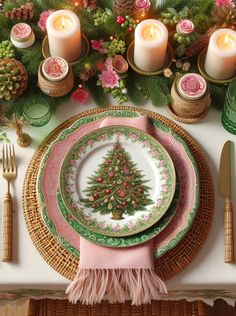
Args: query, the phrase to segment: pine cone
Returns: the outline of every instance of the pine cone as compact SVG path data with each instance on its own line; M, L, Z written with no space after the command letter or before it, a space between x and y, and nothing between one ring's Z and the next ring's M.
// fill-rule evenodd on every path
M9 100L14 99L20 96L26 88L28 81L28 75L24 65L17 60L13 58L6 58L0 60L0 100L2 99Z
M186 56L191 57L198 55L200 52L208 46L211 35L219 28L221 27L217 26L213 26L215 27L211 27L206 33L207 34L202 35L197 41L192 44L194 45L189 46L186 51Z
M113 6L114 10L117 15L129 15L133 13L134 5L134 0L114 0L113 2Z
M92 69L87 69L80 73L79 76L80 80L84 82L88 81L90 79L96 75L97 74L97 70L94 68L90 68Z
M5 13L5 17L9 19L14 19L23 20L32 19L34 15L34 6L32 2L27 2L29 3L23 4L19 7L16 7L9 11L6 11Z

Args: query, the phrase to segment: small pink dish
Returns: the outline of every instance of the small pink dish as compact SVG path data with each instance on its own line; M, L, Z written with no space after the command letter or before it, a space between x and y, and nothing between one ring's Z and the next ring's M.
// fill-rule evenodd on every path
M60 57L54 56L55 57L50 57L45 60L42 65L42 72L43 74L48 80L53 81L58 81L62 80L68 75L69 71L69 66L66 60Z
M207 90L207 84L205 80L201 75L193 73L189 73L187 74L186 74L178 81L177 86L178 93L185 99L192 100L197 100L202 98L205 94Z

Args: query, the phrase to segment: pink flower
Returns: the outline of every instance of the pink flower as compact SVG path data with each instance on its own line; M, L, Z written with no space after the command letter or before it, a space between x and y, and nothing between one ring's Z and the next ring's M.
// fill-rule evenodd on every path
M144 141L143 144L144 147L148 147L149 146L149 142L148 141Z
M115 231L118 231L122 228L118 225L114 226L116 227L113 227L114 232Z
M46 24L48 17L55 11L53 10L47 10L49 11L45 11L41 13L38 23L38 25L41 29L41 30L45 32L46 30Z
M134 134L129 136L131 137L130 138L134 140L137 140L138 138L138 136Z
M85 148L83 147L82 146L79 150L80 153L84 153L85 152Z
M159 166L163 167L165 163L164 160L162 160L159 162Z
M132 222L128 222L127 224L128 228L130 228L134 227L134 223Z
M151 3L149 0L135 0L134 6L137 11L146 11L150 9Z
M220 7L224 6L230 8L234 8L235 6L234 2L232 1L234 0L217 0L215 1L216 5L216 6Z
M77 206L77 203L73 202L71 205L73 209L74 207L76 210Z
M81 104L85 104L87 101L89 96L89 92L80 87L78 89L73 92L71 98L74 99L72 100Z
M105 41L102 39L98 40L100 41L95 40L91 40L92 47L93 49L98 51L102 54L105 54L107 51L107 49L102 46L102 43Z
M168 179L169 177L167 173L164 173L163 175L164 179Z
M166 185L162 185L162 190L165 194L167 192L168 188Z
M194 30L194 25L192 21L187 19L179 21L176 27L177 32L181 34L191 34Z
M75 161L74 159L70 161L71 165L75 167L76 165L77 167L76 159Z
M119 87L119 77L115 71L111 69L105 69L107 70L103 70L101 74L99 75L99 79L103 88L110 88L112 89L116 87Z
M105 61L105 66L106 70L113 70L113 66L112 59L111 58L107 58L106 63Z
M99 224L98 222L98 227L103 228L105 226L104 222L100 222Z
M69 221L74 222L75 220L73 216L71 215L68 216Z
M143 218L144 222L145 221L149 220L150 216L148 215L144 215Z

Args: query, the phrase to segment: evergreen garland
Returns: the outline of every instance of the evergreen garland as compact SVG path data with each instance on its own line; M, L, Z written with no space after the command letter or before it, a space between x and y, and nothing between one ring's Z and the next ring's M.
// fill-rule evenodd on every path
M108 56L113 56L121 53L125 56L125 49L133 38L133 33L135 26L135 19L137 18L135 14L130 17L124 16L127 26L123 26L117 21L117 17L113 10L113 1L107 0L97 0L97 4L98 10L83 7L83 0L78 1L79 6L75 5L76 1L60 0L32 0L34 7L34 16L32 20L27 21L32 28L36 36L36 42L32 47L25 50L16 50L16 58L22 62L28 71L29 77L29 86L25 93L18 99L9 102L10 108L8 115L15 111L20 115L22 114L22 105L30 101L32 94L36 100L37 96L48 100L53 110L69 96L58 98L50 98L43 94L37 87L38 68L43 59L41 51L41 45L45 34L38 26L38 22L40 15L43 11L50 10L68 9L73 11L79 16L83 33L88 39L91 45L92 40L102 41L101 49L107 50L107 54L102 52L91 49L89 54L83 61L73 67L75 78L75 89L80 83L85 88L89 90L95 101L100 106L105 106L108 104L106 92L110 89L103 89L98 81L98 74L102 71L98 66L99 62L104 63ZM168 78L162 75L158 76L145 77L138 75L131 70L120 80L119 86L113 94L125 101L127 95L132 102L137 105L142 105L148 98L155 106L168 105L170 98L170 89L175 75L179 72L185 72L175 66L178 62L172 66L173 75ZM181 13L193 22L197 31L194 38L195 44L201 36L206 34L212 27L216 25L216 21L223 20L215 12L215 0L151 0L151 8L147 14L148 18L164 19L160 16L166 12L173 13L172 17ZM10 32L13 25L19 22L17 19L6 19L5 15L0 13L0 41L9 40L10 36ZM210 88L213 104L217 107L223 103L225 95L226 87L210 84ZM11 10L16 6L27 3L27 0L16 1L6 1L5 6L5 10ZM191 68L187 71L195 71L196 65L196 55L186 61L191 63ZM126 41L126 47L119 51L123 40ZM184 51L185 47L181 47L181 55ZM169 26L173 29L173 24Z

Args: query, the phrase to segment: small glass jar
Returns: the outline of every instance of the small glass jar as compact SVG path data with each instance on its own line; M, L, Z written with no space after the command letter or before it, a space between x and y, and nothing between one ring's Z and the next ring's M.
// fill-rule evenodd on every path
M33 31L31 27L26 23L19 23L15 25L14 25L11 31L10 38L13 45L14 46L19 49L25 49L30 47L34 44L35 40L35 36Z

